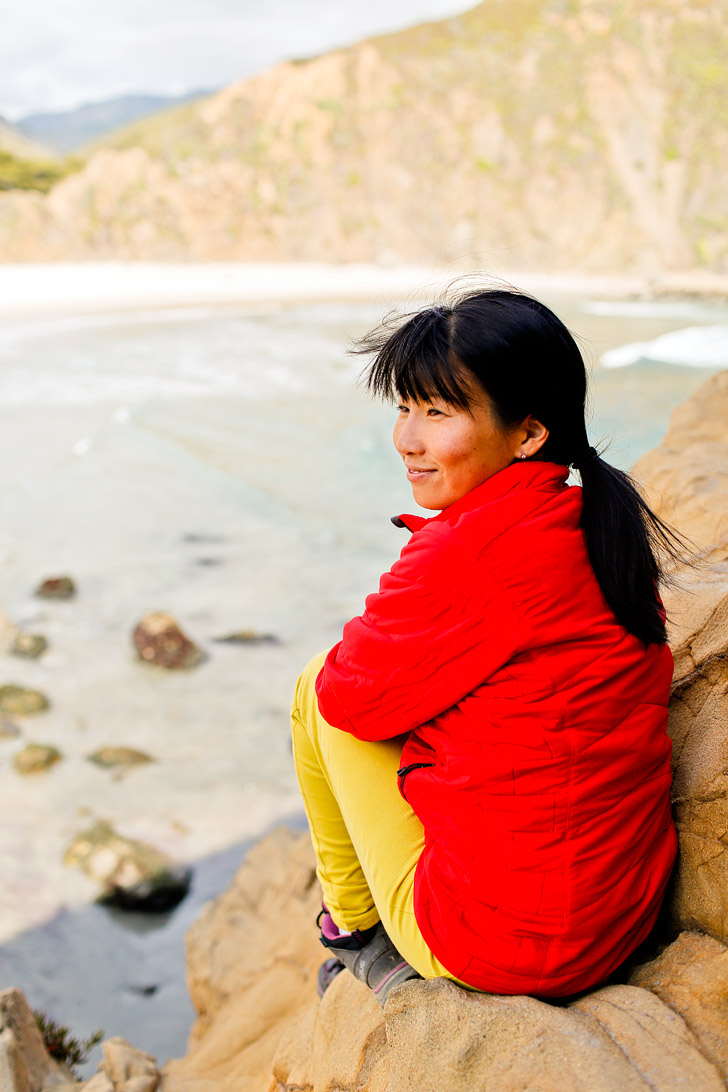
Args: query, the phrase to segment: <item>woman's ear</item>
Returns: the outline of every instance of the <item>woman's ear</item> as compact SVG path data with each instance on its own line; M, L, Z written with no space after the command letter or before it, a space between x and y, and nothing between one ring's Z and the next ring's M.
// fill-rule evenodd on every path
M519 457L531 457L538 453L548 438L549 434L549 430L539 421L530 414L522 423L521 428L521 441L519 449Z

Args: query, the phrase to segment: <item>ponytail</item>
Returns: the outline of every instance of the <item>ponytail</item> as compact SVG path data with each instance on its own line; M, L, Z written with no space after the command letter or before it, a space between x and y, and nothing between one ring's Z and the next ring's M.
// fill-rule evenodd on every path
M583 488L581 524L591 565L607 603L621 625L647 645L666 641L665 613L659 599L658 586L665 577L660 559L682 561L688 544L650 509L629 475L605 462L592 447L588 454L576 459L572 465L580 472Z

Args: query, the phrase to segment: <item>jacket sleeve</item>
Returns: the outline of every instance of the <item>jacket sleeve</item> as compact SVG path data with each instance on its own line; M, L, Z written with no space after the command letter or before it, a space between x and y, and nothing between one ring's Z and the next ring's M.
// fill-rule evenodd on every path
M518 646L518 620L509 598L482 561L463 556L451 542L440 540L436 527L415 533L394 567L381 578L379 591L367 598L365 612L345 625L342 640L331 649L317 680L316 688L320 713L331 724L363 740L379 740L394 737L418 727L457 703L483 682L516 653Z

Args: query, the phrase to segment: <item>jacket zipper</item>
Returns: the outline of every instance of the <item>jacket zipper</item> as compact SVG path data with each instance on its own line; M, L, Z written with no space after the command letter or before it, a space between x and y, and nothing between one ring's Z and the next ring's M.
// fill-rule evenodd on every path
M397 770L397 776L400 780L400 791L403 797L406 799L406 795L404 791L404 783L407 775L415 769L427 768L436 766L434 762L416 762L401 768Z

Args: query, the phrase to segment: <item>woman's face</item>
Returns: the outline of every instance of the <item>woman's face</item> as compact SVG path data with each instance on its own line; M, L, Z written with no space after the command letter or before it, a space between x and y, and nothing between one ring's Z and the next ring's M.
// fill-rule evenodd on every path
M403 459L416 503L427 509L444 509L514 461L523 451L523 428L505 432L498 423L485 393L467 412L438 399L425 403L400 401L393 436L394 446Z

